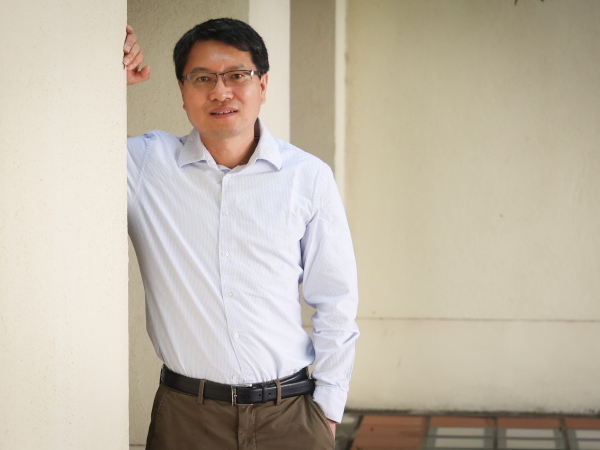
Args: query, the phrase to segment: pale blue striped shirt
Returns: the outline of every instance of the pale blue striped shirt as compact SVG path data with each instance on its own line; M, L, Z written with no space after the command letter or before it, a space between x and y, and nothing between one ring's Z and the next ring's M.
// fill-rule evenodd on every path
M289 375L314 362L313 375L317 385L313 397L330 419L340 422L346 401L354 357L354 343L359 334L355 320L358 302L356 267L349 229L339 194L330 168L317 158L272 136L261 123L261 136L255 152L247 164L228 170L217 165L195 130L183 138L157 130L128 140L128 210L129 232L138 257L146 294L147 330L159 357L172 370L183 375L228 384L250 384L272 380ZM317 310L312 318L314 343L302 327L298 287L302 282L305 301Z

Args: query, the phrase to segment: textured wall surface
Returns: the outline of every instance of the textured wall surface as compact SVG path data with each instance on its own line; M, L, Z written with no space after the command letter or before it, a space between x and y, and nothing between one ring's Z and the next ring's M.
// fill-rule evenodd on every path
M126 449L128 445L126 167L125 143L126 129L125 75L121 63L126 21L126 2L120 0L51 2L36 0L24 2L4 1L0 18L0 60L0 221L0 430L0 450L26 449L89 450Z
M348 1L347 46L347 157L346 198L359 266L361 337L349 404L364 407L544 410L585 412L598 407L600 366L597 343L600 338L600 176L600 83L600 3L592 0L576 2L507 1ZM378 386L382 393L403 385L401 396L373 395L371 384ZM373 373L380 382L372 384Z
M335 34L335 0L291 0L291 70L290 74L291 110L291 143L317 156L334 169L335 153Z
M260 118L267 126L272 135L284 140L290 141L290 0L249 0L249 24L260 34L264 41L269 55L270 69L266 103L261 106Z

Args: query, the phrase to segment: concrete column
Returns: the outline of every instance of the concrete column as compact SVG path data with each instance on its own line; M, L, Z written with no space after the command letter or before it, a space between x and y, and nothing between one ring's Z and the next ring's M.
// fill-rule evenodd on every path
M120 0L47 2L41 0L19 1L4 2L0 19L0 80L0 349L0 449L127 449L128 444L126 173L125 137L126 131L125 75L121 65L127 2Z
M270 66L267 96L267 101L261 108L260 117L274 136L289 141L290 137L290 0L249 0L249 23L262 37L268 50Z
M291 0L291 72L290 76L291 92L291 142L325 161L334 171L340 193L344 199L345 171L345 98L346 94L345 73L345 44L346 0Z
M128 0L128 21L134 28L138 36L148 63L152 67L150 81L130 88L128 92L128 135L138 135L152 129L159 129L182 135L187 135L192 128L184 112L171 57L173 47L182 34L195 25L211 18L230 17L248 22L261 34L268 48L271 66L267 102L262 108L260 116L274 135L283 139L289 139L290 102L289 97L289 1L273 0L231 0L220 2L205 0L179 0L175 2L166 2L158 0ZM131 444L144 444L148 429L151 409L161 363L156 356L146 332L143 287L133 247L130 245L129 288L130 322L130 440Z

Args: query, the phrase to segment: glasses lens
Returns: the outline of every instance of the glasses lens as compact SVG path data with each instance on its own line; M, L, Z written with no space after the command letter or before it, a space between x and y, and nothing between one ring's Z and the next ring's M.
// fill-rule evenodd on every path
M216 80L216 74L210 73L196 72L198 73L193 73L188 76L190 83L194 88L199 89L211 89L214 87Z
M232 71L234 72L229 72L225 74L225 76L227 81L227 85L232 86L241 86L247 83L251 79L251 75L250 71Z
M211 90L216 85L218 73L196 72L186 75L190 83L195 89L204 90ZM233 71L222 74L226 85L230 87L241 87L248 83L252 78L252 71L248 70L242 70L238 71Z

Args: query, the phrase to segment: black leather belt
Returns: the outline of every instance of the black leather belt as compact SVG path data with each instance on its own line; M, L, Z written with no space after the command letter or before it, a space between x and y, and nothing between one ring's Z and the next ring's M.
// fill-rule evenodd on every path
M236 386L217 383L205 380L203 390L203 398L229 402L233 404L247 404L264 403L277 400L277 386L276 382L255 384L251 386ZM281 398L286 398L313 393L315 386L314 379L309 379L306 368L290 376L279 380L281 391ZM189 394L198 396L201 380L178 374L163 366L160 379L161 383L173 389Z

